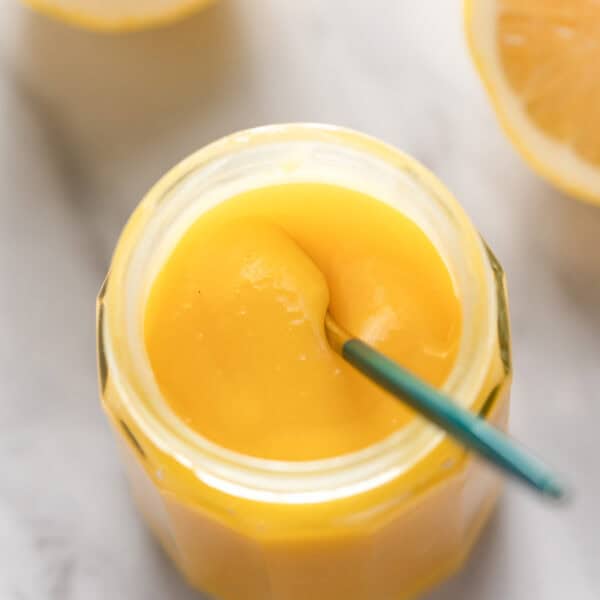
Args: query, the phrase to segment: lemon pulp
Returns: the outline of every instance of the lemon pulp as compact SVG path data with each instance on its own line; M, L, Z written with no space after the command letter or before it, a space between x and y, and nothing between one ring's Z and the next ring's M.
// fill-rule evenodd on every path
M559 187L584 199L600 203L600 80L597 75L600 58L600 4L591 0L467 0L465 7L467 33L476 64L501 121L510 138L528 162L542 175Z

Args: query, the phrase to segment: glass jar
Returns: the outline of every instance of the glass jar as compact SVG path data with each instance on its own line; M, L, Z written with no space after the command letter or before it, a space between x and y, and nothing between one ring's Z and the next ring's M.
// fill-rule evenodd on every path
M428 235L447 264L463 309L463 328L456 364L442 387L447 394L500 427L506 427L511 373L508 316L502 269L451 194L420 164L389 146L359 133L328 126L300 125L272 126L238 133L211 144L180 163L154 186L133 214L123 232L98 301L98 360L103 404L117 435L136 503L154 533L191 584L221 600L399 600L412 597L454 572L463 562L493 506L499 490L499 477L432 425L417 417L391 436L363 450L338 457L306 462L284 462L248 457L218 446L188 428L168 407L155 382L143 342L143 311L155 276L183 233L203 212L245 190L297 181L325 182L360 190L410 216Z
M135 31L168 24L182 19L212 4L215 0L163 0L158 2L154 0L122 0L110 2L106 0L21 0L32 8L51 17L67 22L73 25L95 31L112 32Z

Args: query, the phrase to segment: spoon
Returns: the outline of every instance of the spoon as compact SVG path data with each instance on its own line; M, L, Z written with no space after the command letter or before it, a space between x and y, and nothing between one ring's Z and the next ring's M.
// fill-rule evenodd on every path
M388 357L362 341L352 336L340 326L328 311L325 320L325 329L330 345L344 359L369 379L405 403L452 436L457 441L500 469L506 474L513 476L539 493L554 500L564 499L566 488L555 473L541 461L519 446L508 436L480 417L461 407L449 397L415 376Z

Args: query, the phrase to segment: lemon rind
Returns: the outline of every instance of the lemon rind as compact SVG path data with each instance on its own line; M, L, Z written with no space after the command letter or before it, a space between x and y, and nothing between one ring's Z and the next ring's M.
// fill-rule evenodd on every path
M583 160L563 144L550 138L532 123L509 84L503 76L498 53L495 49L495 31L484 25L495 22L497 1L493 0L464 0L464 24L466 36L473 61L490 99L499 121L506 134L524 160L542 177L567 193L592 204L600 204L600 167L595 167ZM575 175L565 176L565 171L569 171ZM474 14L477 8L482 12L478 15Z

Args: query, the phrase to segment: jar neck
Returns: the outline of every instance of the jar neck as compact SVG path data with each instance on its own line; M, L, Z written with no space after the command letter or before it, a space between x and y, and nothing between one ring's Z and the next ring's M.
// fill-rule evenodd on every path
M365 492L401 475L435 448L444 437L440 431L418 418L387 438L360 451L338 457L306 462L287 462L248 457L218 446L187 427L172 411L160 393L144 348L143 319L145 304L154 279L186 229L207 210L237 194L250 189L292 182L315 182L332 184L363 192L397 209L417 224L431 240L446 263L462 307L462 334L455 364L442 389L464 406L473 407L489 370L494 349L497 306L491 269L481 240L458 203L433 175L412 159L376 140L348 130L318 125L281 125L241 132L214 143L183 161L157 183L133 214L117 245L105 297L104 352L124 409L148 439L207 484L234 495L257 500L287 503L321 502Z

